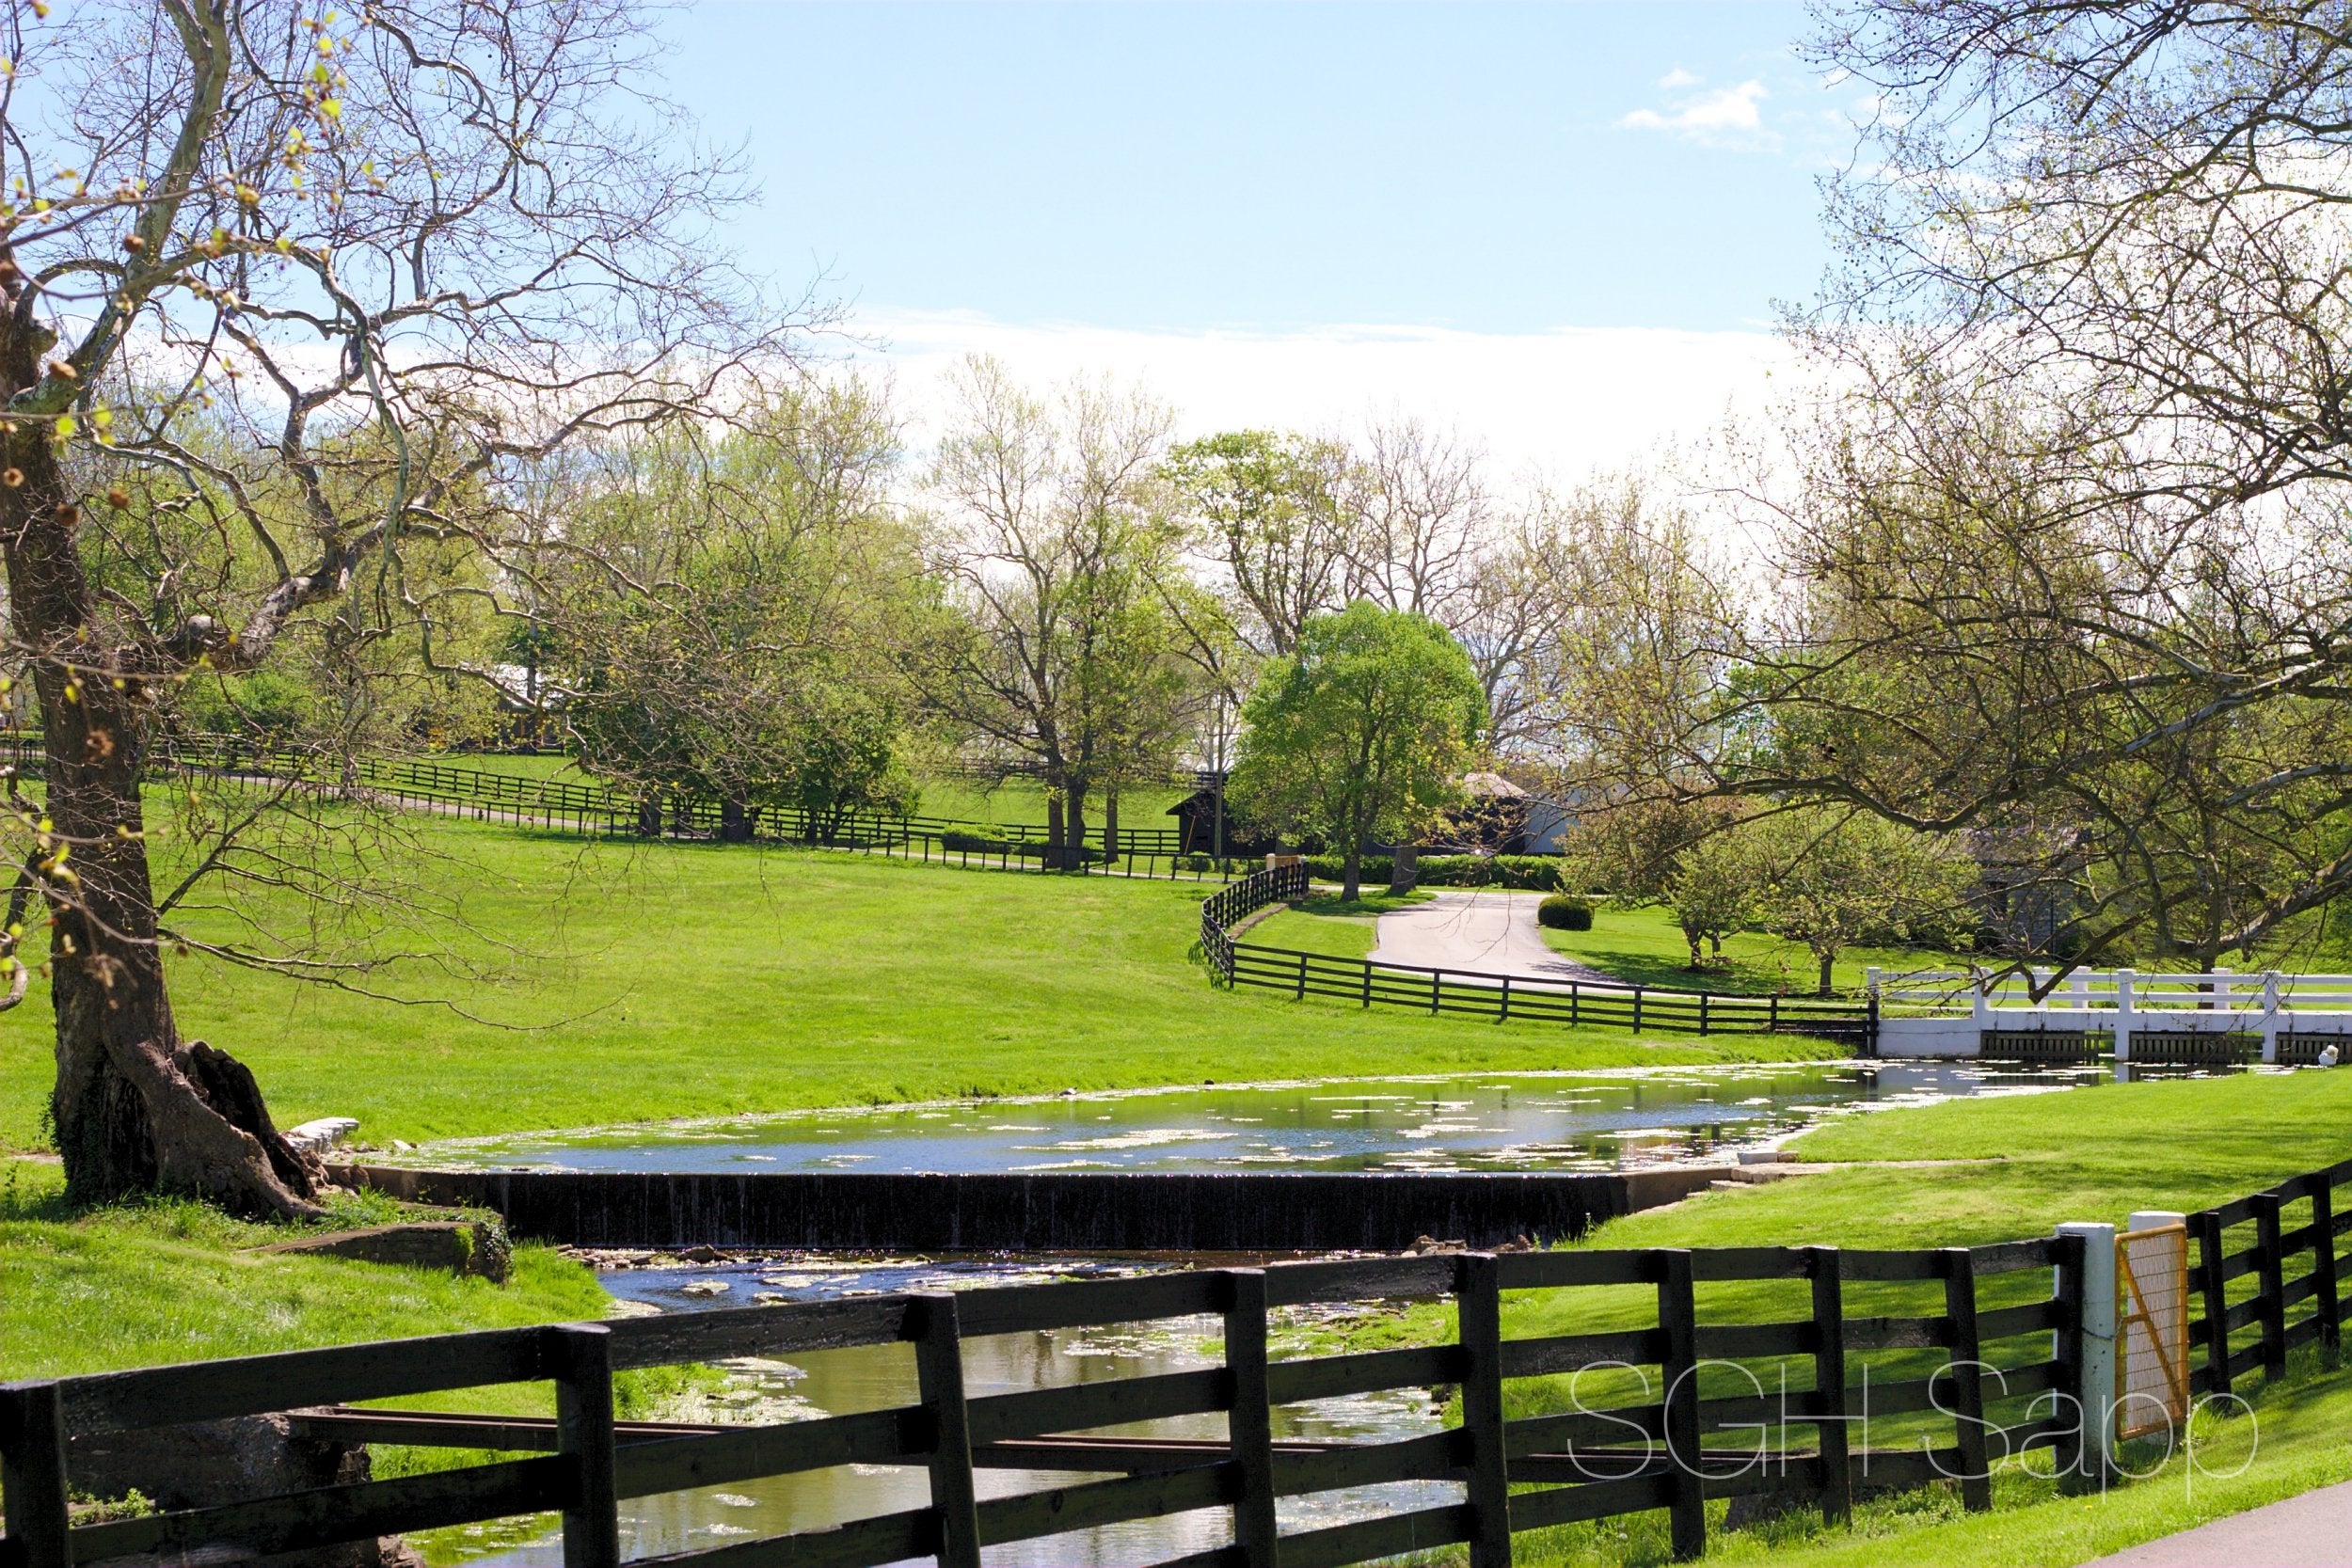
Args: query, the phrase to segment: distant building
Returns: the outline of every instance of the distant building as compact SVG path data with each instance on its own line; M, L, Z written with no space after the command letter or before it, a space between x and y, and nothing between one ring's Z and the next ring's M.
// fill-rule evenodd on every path
M1177 818L1181 853L1215 854L1218 844L1217 820L1221 793L1206 786L1179 801L1167 814ZM1222 847L1225 855L1236 858L1252 858L1273 852L1278 845L1275 837L1235 818L1228 802L1224 809Z

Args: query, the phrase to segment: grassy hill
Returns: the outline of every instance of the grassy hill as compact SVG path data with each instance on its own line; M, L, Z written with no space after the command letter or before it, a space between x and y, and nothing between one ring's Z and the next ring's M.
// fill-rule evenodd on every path
M1214 989L1194 953L1200 899L1216 885L953 870L818 850L691 844L592 843L486 825L415 816L416 845L400 857L420 896L449 908L473 929L365 932L365 911L306 912L354 951L425 955L350 980L398 1001L299 984L192 955L170 959L182 1030L232 1051L252 1066L281 1121L351 1114L376 1143L845 1103L1314 1075L1559 1068L1827 1053L1794 1037L1714 1037L1703 1043L1614 1030L1484 1024ZM49 1081L49 1006L40 991L0 1021L0 1148L37 1148ZM198 934L230 935L237 918L226 910L188 917Z

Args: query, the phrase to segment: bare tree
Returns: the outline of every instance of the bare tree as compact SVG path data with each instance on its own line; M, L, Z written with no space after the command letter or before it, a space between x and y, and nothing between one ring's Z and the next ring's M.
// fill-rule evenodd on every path
M1348 600L1367 599L1384 608L1423 614L1452 628L1467 619L1483 543L1496 510L1483 473L1482 453L1457 436L1432 429L1416 419L1377 421L1344 470L1340 491L1344 516L1348 572L1343 594Z
M644 85L654 40L629 0L381 0L339 15L286 0L127 0L8 11L4 147L9 198L0 213L0 397L6 404L0 512L13 652L30 666L46 736L45 810L24 862L55 915L51 958L59 1071L52 1107L72 1196L83 1201L157 1185L201 1191L243 1209L287 1214L309 1209L322 1176L273 1132L252 1076L228 1053L180 1038L166 985L140 793L158 699L192 670L254 668L303 620L326 622L344 649L413 634L427 657L450 598L476 599L501 579L509 469L575 439L710 409L741 375L786 347L788 322L711 242L712 219L739 194L727 163L692 152ZM488 575L420 583L405 568L419 550L453 545L484 552ZM160 514L187 526L144 530Z
M931 481L946 513L936 543L939 565L965 619L958 632L921 651L919 685L935 710L1010 768L1033 773L1047 789L1049 841L1057 857L1082 854L1089 796L1136 770L1140 756L1173 730L1156 717L1183 698L1163 584L1175 573L1175 530L1155 506L1154 471L1162 454L1170 415L1147 398L1081 382L1064 388L1051 404L1017 386L996 360L975 357L958 374L959 419L941 444Z

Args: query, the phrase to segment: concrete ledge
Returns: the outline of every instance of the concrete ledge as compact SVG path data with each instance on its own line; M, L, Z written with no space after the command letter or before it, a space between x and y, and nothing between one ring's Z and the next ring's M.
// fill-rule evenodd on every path
M775 1249L1260 1252L1406 1249L1423 1236L1490 1247L1522 1235L1540 1242L1575 1239L1605 1218L1671 1203L1740 1172L1720 1167L1662 1167L1618 1174L1451 1174L1063 1173L954 1175L816 1172L692 1174L443 1171L342 1165L336 1177L409 1200L493 1208L517 1238L593 1247L714 1246Z

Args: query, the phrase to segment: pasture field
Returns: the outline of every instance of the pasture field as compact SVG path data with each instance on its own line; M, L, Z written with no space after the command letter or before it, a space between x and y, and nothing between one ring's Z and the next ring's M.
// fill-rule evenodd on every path
M472 928L371 929L368 911L323 911L323 937L355 958L404 950L426 957L346 979L401 1001L291 981L196 955L169 959L182 1031L231 1051L251 1065L281 1122L349 1114L373 1143L823 1106L1250 1079L1788 1058L1835 1049L1791 1037L1711 1036L1707 1041L1543 1024L1486 1025L1213 987L1196 954L1199 903L1217 884L948 869L850 853L688 843L597 842L418 816L405 818L419 895L462 917ZM39 991L0 1021L0 1148L38 1148L50 1078L48 1001ZM227 938L239 928L229 911L186 913L194 934ZM313 917L232 894L284 927Z

